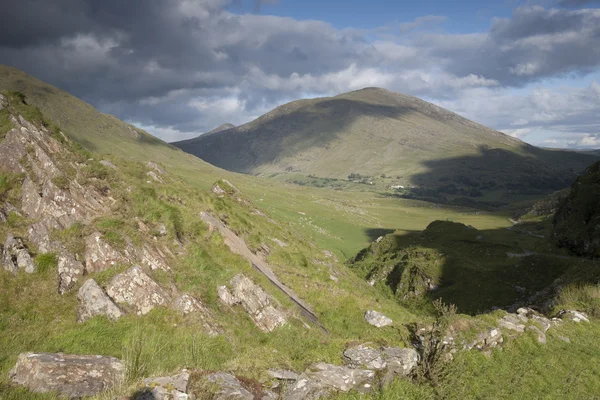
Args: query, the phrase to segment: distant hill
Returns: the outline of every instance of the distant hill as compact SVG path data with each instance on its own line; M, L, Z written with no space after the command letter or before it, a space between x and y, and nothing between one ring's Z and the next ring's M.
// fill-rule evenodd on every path
M295 101L281 106L251 122L234 128L210 132L193 139L172 143L177 147L219 167L233 171L307 184L337 186L344 180L374 185L378 189L414 186L410 192L400 190L401 195L450 201L463 197L480 197L488 193L515 195L548 193L566 186L599 155L540 149L509 136L476 123L426 101L378 88L367 88L331 97Z

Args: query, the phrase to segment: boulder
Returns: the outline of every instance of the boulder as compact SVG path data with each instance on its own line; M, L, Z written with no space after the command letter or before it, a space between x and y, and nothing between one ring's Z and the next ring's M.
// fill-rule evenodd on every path
M524 332L525 326L522 321L517 315L509 314L504 316L498 320L498 327L514 331L520 333Z
M123 314L119 308L109 297L104 291L93 279L88 279L81 287L78 292L79 307L78 312L78 322L83 322L97 315L104 315L113 320L119 319Z
M392 375L407 376L417 367L419 360L419 355L415 349L411 348L406 348L388 347L383 349L383 358L387 365L388 374Z
M299 374L293 371L280 369L270 369L266 371L268 375L275 379L287 381L295 381L299 378Z
M374 310L370 310L365 313L364 317L367 323L374 326L379 328L392 325L393 321L390 318L379 312Z
M32 353L24 353L19 355L16 365L9 375L12 382L26 387L33 392L57 392L63 396L74 398L85 396L93 396L109 388L120 385L124 379L125 368L122 362L116 358L93 355L70 355L59 353L55 354L43 353L36 354Z
M579 311L571 310L561 310L558 314L558 318L559 318L563 320L567 320L579 323L580 322L590 322L588 316L584 313Z
M207 375L203 377L212 386L214 386L214 392L212 397L209 397L214 400L254 400L254 395L246 389L238 379L233 374L222 372L218 372Z
M385 369L387 365L383 358L382 353L378 350L363 344L349 348L344 351L343 355L347 365L353 368L363 368L377 370L381 370Z
M191 399L187 393L190 374L187 370L183 370L181 373L171 376L147 378L143 382L148 388L142 392L143 393L136 396L136 400L186 400Z
M126 303L133 307L137 315L143 315L149 313L156 305L167 305L169 301L169 296L160 286L145 273L140 266L134 266L126 271L115 276L109 283L106 288L106 292L116 303Z
M355 369L323 363L317 363L303 373L295 383L287 388L283 395L283 399L288 400L293 400L316 399L326 396L335 391L348 392L351 390L356 390L360 392L370 392L373 388L375 377L375 372L370 370Z
M11 235L9 235L6 240L3 247L2 262L4 269L15 274L21 269L27 273L31 273L35 272L35 267L33 260L23 242L21 238L16 238Z
M118 264L130 264L132 261L121 253L117 251L103 239L100 232L95 232L86 238L86 248L85 257L86 273L99 272L105 270Z
M230 283L231 287L231 291L224 286L218 288L219 297L223 303L230 306L236 304L241 304L258 328L266 332L271 332L278 327L283 326L287 321L285 314L273 306L275 300L261 288L243 274L238 274L231 279Z

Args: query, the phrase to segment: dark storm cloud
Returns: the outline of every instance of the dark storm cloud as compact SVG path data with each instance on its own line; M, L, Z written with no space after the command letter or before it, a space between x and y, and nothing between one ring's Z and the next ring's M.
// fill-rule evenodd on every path
M495 20L487 33L468 34L428 34L416 28L445 21L442 16L426 16L392 30L339 30L324 22L251 14L237 15L227 11L233 1L223 0L8 0L0 16L0 62L17 67L58 86L118 117L150 126L183 132L202 132L229 120L237 124L281 102L307 94L318 95L357 89L363 86L382 86L420 96L450 99L468 89L521 86L547 77L586 73L600 66L600 10L549 10L538 7L517 9L511 18ZM273 0L259 0L254 4L272 4Z

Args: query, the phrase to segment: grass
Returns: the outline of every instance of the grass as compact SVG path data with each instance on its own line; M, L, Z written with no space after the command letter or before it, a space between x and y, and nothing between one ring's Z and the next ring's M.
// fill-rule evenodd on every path
M343 192L324 188L302 187L220 170L149 137L112 117L101 114L55 88L29 78L19 83L20 72L9 70L10 86L26 92L26 101L36 105L93 154L74 145L65 160L86 165L78 178L103 190L114 199L109 214L86 225L79 223L51 235L81 259L85 250L84 238L98 229L110 243L120 247L130 239L136 246L145 240L172 251L171 273L152 274L165 285L175 282L180 291L198 298L210 309L225 334L215 338L203 334L201 322L160 307L141 317L128 315L113 323L99 316L79 325L76 321L78 287L63 296L56 294L55 256L47 253L35 256L40 274L14 276L0 269L0 399L51 399L53 395L33 395L8 385L7 374L21 351L111 355L125 360L130 386L111 394L133 393L138 378L174 373L184 367L233 371L249 379L264 380L266 368L286 368L301 371L315 361L342 364L341 353L350 342L374 342L382 345L403 346L410 344L409 324L431 322L431 309L419 302L402 308L389 288L371 287L363 278L321 251L326 248L344 261L379 237L395 231L394 236L382 241L392 253L406 256L410 268L437 277L443 299L454 297L460 311L488 307L499 301L510 302L516 294L507 290L519 277L533 290L549 283L554 276L564 275L573 283L590 283L596 275L594 263L535 256L507 262L506 249L551 252L545 242L526 234L531 225L509 231L508 212L492 212L383 196L373 192ZM572 339L569 346L551 333L547 347L542 347L527 336L487 359L477 353L460 354L440 378L437 386L400 380L372 395L346 394L338 398L514 398L549 397L553 392L588 399L597 393L597 349L598 323L570 327L555 331ZM266 244L272 249L267 258L279 278L313 308L330 334L306 328L294 305L244 259L230 251L219 234L211 234L198 217L199 211L207 211L224 221L255 250ZM216 289L241 272L266 289L289 314L289 324L268 335L259 331L241 307L223 307L217 300ZM564 290L558 306L585 307L594 315L595 289L576 286L572 291ZM394 326L378 329L363 322L364 311L376 309L393 318ZM167 169L166 184L148 183L146 161L158 162ZM447 224L420 234L432 221L449 219L474 226L485 239L480 244L474 231ZM241 190L220 198L209 192L213 183L225 178ZM27 220L10 216L8 225L0 226L0 236L10 231L26 236ZM90 276L102 286L130 265L120 265ZM0 196L17 199L15 177L0 178ZM473 332L496 315L461 317ZM440 258L442 264L431 269L422 257ZM95 160L109 159L118 169L108 169ZM167 225L167 236L154 235L160 223ZM563 389L570 373L575 387ZM289 246L280 248L271 239L283 240ZM150 229L148 234L141 232L140 221ZM6 83L6 74L0 76L0 87ZM555 374L557 380L543 387ZM68 110L68 119L58 111Z

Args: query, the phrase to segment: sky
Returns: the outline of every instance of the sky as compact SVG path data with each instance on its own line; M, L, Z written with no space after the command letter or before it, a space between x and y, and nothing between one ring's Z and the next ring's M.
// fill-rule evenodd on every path
M190 138L228 122L239 126L284 103L301 98L329 96L366 87L375 86L423 98L473 120L541 147L600 148L600 0L418 0L342 0L4 0L0 21L0 63L16 67L65 90L97 107L170 142Z

